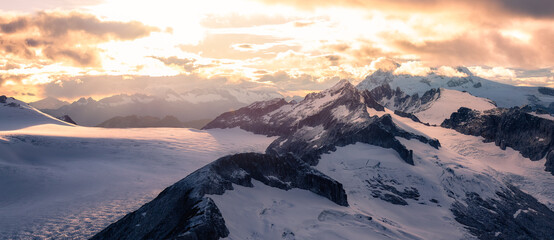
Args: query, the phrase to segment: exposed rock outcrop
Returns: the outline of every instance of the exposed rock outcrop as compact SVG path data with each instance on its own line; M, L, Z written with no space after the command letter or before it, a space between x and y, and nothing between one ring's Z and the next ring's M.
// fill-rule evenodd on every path
M554 220L554 212L544 205L540 203L530 195L523 192L514 186L508 185L506 189L496 192L498 199L484 199L476 193L467 193L465 203L456 202L450 207L457 221L466 226L469 231L480 239L553 239L554 233L554 228L551 227Z
M496 145L503 149L510 147L518 151L525 157L527 157L534 161L539 160L547 156L546 168L554 175L554 172L552 168L554 157L549 157L546 155L554 150L554 121L532 115L517 107L508 109L500 108L495 109L482 113L466 108L461 108L442 123L441 127L451 128L461 133L471 135L483 137L487 142L495 142Z
M291 156L276 157L269 155L253 153L242 153L221 158L196 171L163 191L155 199L111 225L90 239L96 240L101 239L217 239L228 236L229 231L219 210L213 201L208 195L216 194L221 195L227 190L233 190L233 184L249 187L253 187L252 178L267 185L283 189L298 188L308 190L324 197L342 206L348 206L347 196L341 184L309 166L305 163Z
M441 95L441 89L431 89L427 91L420 97L418 93L411 95L404 93L400 88L392 89L389 84L384 84L369 91L369 95L376 101L385 107L392 110L409 113L413 113L423 111L429 108L432 103L438 99Z
M204 128L229 128L238 127L254 133L280 137L269 146L266 152L270 154L281 155L292 153L297 157L312 165L316 165L321 154L333 151L339 146L344 146L358 142L366 143L396 150L405 162L414 165L412 152L399 142L395 137L401 137L409 139L417 139L436 148L440 146L439 140L433 139L407 132L397 127L388 113L381 117L369 114L368 107L378 111L384 111L384 107L377 102L369 91L360 91L347 81L343 80L331 88L321 92L308 94L300 103L288 103L283 99L276 99L264 102L258 102L239 110L222 114Z
M57 118L65 122L70 123L76 125L78 124L71 118L71 117L67 115L63 115L63 116Z

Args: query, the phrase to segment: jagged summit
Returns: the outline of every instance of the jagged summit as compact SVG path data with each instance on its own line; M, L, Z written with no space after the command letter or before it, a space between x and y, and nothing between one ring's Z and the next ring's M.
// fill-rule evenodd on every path
M466 92L463 92L441 88L431 88L420 96L417 92L411 95L407 94L398 87L394 90L386 83L373 89L369 92L373 99L374 99L386 108L396 111L412 114L424 123L428 123L436 125L440 125L444 119L448 118L452 112L454 112L461 107L466 107L481 111L488 110L496 107L494 103L488 99L476 97Z
M455 68L458 74L454 74L447 76L441 74L439 70L432 70L428 75L421 76L397 73L394 71L388 71L380 69L370 74L356 86L359 89L364 89L371 90L388 83L392 89L400 88L404 92L409 95L417 94L421 95L433 88L441 88L460 91L465 91L475 96L492 100L498 107L510 107L528 105L544 109L548 109L554 101L554 97L538 87L522 87L514 86L493 81L476 76L466 67L460 66Z
M321 154L333 150L338 146L342 146L358 142L362 142L394 149L398 152L407 163L413 164L412 156L409 150L394 137L399 136L409 139L414 138L438 148L440 144L435 140L406 131L396 126L388 114L380 117L373 112L384 112L384 108L376 102L368 91L361 91L357 89L348 81L342 80L332 87L318 93L310 93L299 104L287 103L284 99L255 103L235 111L224 113L205 126L204 129L217 128L231 128L238 127L251 132L273 136L280 136L268 148L267 152L276 155L292 153L310 164L316 164Z

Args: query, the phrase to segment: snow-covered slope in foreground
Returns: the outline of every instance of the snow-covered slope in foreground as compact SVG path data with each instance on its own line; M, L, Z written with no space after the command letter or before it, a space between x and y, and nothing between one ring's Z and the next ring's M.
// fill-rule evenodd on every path
M256 103L236 111L223 114L206 127L211 128L227 128L238 127L260 133L280 135L263 154L244 153L220 158L165 189L158 197L98 233L92 239L141 239L145 238L214 239L423 239L551 239L554 234L553 221L554 178L542 168L546 160L531 161L509 147L503 150L492 143L483 143L483 138L463 135L455 131L437 126L429 126L381 107L368 91L360 92L347 82L342 81L330 89L308 96L299 103L287 102L282 99ZM538 136L534 131L528 131L528 137Z
M72 125L58 119L54 118L49 115L45 114L24 102L17 100L13 98L8 98L5 96L0 96L0 131L13 130L27 127L42 124L49 124Z
M191 129L158 128L154 129L109 129L66 126L47 124L11 131L0 131L0 239L83 239L91 236L122 216L149 201L168 185L182 178L202 166L224 155L240 152L262 152L274 138L257 135L237 129L199 131ZM4 120L0 125L3 129L11 123L5 120L16 116L0 114Z

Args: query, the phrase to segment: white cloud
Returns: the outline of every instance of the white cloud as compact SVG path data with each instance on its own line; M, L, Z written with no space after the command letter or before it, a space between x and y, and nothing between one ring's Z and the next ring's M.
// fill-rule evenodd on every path
M424 66L423 62L417 61L411 61L403 63L394 71L394 74L400 75L401 74L405 74L417 76L424 76L428 75L431 71L432 70L428 67Z
M474 67L469 67L469 68L475 76L476 75L480 77L486 78L494 80L508 80L516 77L516 72L513 70L506 68L502 67L484 68L480 66L476 66Z

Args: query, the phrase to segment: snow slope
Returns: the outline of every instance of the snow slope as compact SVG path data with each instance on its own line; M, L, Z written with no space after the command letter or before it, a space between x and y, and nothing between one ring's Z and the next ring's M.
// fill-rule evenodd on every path
M455 90L444 89L440 89L440 96L437 100L432 102L427 109L414 113L422 122L431 124L440 125L445 119L449 118L452 113L457 111L461 107L465 107L476 110L481 111L497 108L490 100L483 98L473 96L468 93Z
M222 195L210 195L220 210L230 232L229 239L475 239L457 219L451 208L457 204L466 204L467 194L476 194L487 201L491 199L501 201L496 193L504 190L508 184L512 184L536 198L550 209L554 211L554 178L544 170L545 160L531 161L512 149L502 150L493 143L483 143L483 138L465 135L439 126L428 126L394 114L392 110L378 111L368 107L366 112L371 116L391 115L393 122L402 129L417 135L438 139L442 147L438 149L414 139L396 138L409 149L413 150L414 166L407 165L395 150L361 143L338 147L332 152L323 155L314 168L343 184L348 197L349 207L338 206L325 198L304 190L294 189L287 191L269 187L256 181L253 188L234 185L232 191L227 191ZM416 113L423 121L438 124L461 106L467 106L482 111L496 107L490 101L455 90L441 89L441 96L424 110ZM304 127L308 132L306 141L317 140L324 130ZM508 212L511 218L535 210L524 208ZM330 114L344 116L343 111L338 108ZM300 111L288 117L310 115ZM503 233L499 231L491 233L497 237ZM498 213L491 210L491 214L505 214L496 209ZM280 109L268 114L273 115ZM316 110L317 104L312 104Z
M550 103L554 102L554 96L541 93L538 87L523 87L504 84L472 75L467 68L461 68L457 70L467 75L464 77L453 77L443 76L436 73L431 73L425 76L415 76L404 74L395 74L391 71L387 71L379 70L369 75L361 82L356 86L360 89L366 89L370 90L388 82L392 89L400 88L401 90L410 95L417 93L421 95L431 88L443 88L461 91L466 91L475 96L491 99L500 107L508 107L539 104L543 106L548 107Z
M122 216L154 198L164 187L180 179L202 166L224 155L241 152L263 152L274 138L251 134L239 129L214 130L204 131L189 129L157 128L153 129L109 129L65 126L52 124L46 124L10 131L0 131L0 192L5 193L0 195L0 239L83 239L91 236ZM0 125L6 128L5 122Z
M55 124L69 126L75 126L55 118L49 115L45 114L24 102L17 100L13 98L6 98L5 101L0 101L0 131L13 130L41 124Z
M223 215L230 232L228 239L471 239L475 238L458 222L450 209L453 203L465 197L468 192L478 193L484 199L497 197L494 193L502 188L505 182L513 184L536 197L550 209L554 209L554 180L543 168L544 161L531 162L512 149L502 150L492 143L483 143L482 138L464 135L449 129L422 125L407 118L393 116L395 123L439 139L443 147L439 150L415 140L398 139L414 151L415 166L406 165L394 150L360 143L337 148L333 153L324 154L315 168L342 183L348 196L349 207L339 206L325 198L304 190L294 189L287 191L269 187L256 181L253 188L234 185L234 190L226 192L222 195L211 195ZM392 188L400 192L417 189L417 197L405 198L406 205L391 203L380 198ZM520 209L511 215L521 214L532 210Z

